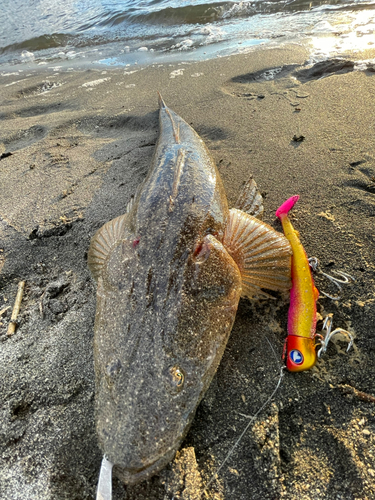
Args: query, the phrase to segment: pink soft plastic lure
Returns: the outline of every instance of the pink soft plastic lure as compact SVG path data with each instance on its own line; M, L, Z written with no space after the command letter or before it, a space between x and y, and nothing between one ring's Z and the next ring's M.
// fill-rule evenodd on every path
M293 251L291 268L292 284L290 295L290 306L288 316L288 336L286 342L286 365L288 370L294 372L306 370L310 369L315 364L317 357L315 346L315 337L317 316L316 313L316 302L319 296L319 292L315 286L309 264L307 255L300 241L298 232L293 227L288 217L288 213L293 207L300 197L295 195L283 203L276 212L276 216L281 220L285 236L289 241Z

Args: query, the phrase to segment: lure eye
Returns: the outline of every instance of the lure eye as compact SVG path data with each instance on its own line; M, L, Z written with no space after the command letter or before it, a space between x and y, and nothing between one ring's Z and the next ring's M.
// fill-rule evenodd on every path
M177 365L173 365L175 366L169 368L167 375L169 392L171 392L171 394L178 394L182 389L184 384L185 376L182 370Z

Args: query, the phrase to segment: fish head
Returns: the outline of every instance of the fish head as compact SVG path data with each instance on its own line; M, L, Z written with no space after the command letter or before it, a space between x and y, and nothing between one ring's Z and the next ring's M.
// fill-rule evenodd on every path
M115 465L114 471L126 484L134 484L153 475L171 461L187 432L199 403L210 383L222 356L233 324L241 292L241 280L238 268L221 243L209 233L202 239L182 261L170 262L168 280L164 273L153 267L148 259L146 268L142 261L142 240L134 248L132 239L122 241L111 251L98 280L98 296L94 345L96 380L96 420L100 446L107 459Z

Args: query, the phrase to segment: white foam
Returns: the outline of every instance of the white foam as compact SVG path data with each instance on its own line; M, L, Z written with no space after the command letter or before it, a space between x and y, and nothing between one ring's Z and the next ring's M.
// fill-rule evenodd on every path
M202 46L208 45L216 42L221 41L226 33L222 28L217 27L208 25L198 29L196 33L200 35L205 35L205 39L199 44Z
M85 53L83 51L79 52L76 52L73 50L66 52L66 57L69 59L73 59L77 57L78 56L82 56L80 57L85 58Z
M373 59L369 59L355 62L354 69L354 70L359 71L365 71L369 69L373 71L375 70L375 58Z
M183 76L183 73L185 69L177 69L179 70L172 71L170 74L170 78L173 79L177 76Z
M317 23L311 31L314 33L327 32L331 33L335 31L335 28L327 21L321 21Z
M111 80L110 76L109 78L105 78L92 81L88 82L85 83L80 86L86 88L90 87L92 88L97 86L107 81L109 81Z
M193 40L189 39L186 39L176 44L171 46L171 49L186 50L190 49L193 45Z
M21 54L21 59L25 62L29 62L34 60L35 59L35 55L33 53L26 50L23 50Z
M147 52L148 50L148 48L144 46L142 48L141 46L138 50L138 51L143 52Z
M225 12L222 14L222 18L225 19L241 16L246 16L249 14L254 13L256 9L253 7L252 2L248 2L242 1L237 3L236 3L230 8Z

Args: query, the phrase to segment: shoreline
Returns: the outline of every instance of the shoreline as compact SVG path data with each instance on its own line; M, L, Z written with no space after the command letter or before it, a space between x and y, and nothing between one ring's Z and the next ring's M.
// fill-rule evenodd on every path
M333 326L349 329L355 338L354 348L346 354L346 343L335 338L322 361L311 371L300 374L286 374L273 402L259 415L210 490L208 498L303 499L371 498L375 493L375 459L372 452L375 436L373 401L361 398L359 393L375 397L374 329L375 257L374 221L375 213L375 72L372 65L355 71L355 61L372 59L374 51L353 54L347 64L333 59L306 67L310 52L299 44L192 63L142 67L135 74L119 69L54 72L42 70L11 85L11 77L0 76L2 91L0 161L0 309L13 304L19 280L27 281L17 331L11 338L5 335L11 310L0 316L1 366L3 413L0 426L3 446L0 488L9 499L92 499L98 478L101 458L96 442L93 415L94 378L92 352L95 288L84 260L92 234L105 222L125 212L127 203L148 171L158 131L157 89L169 106L187 121L204 140L221 174L230 206L234 205L240 187L252 174L265 198L264 221L282 231L273 213L292 194L302 195L293 212L293 223L309 256L317 256L325 273L343 269L357 280L343 289L340 302L319 298L318 310L321 317L333 312ZM286 331L288 301L280 296L277 301L240 302L235 324L219 369L200 406L186 440L173 463L149 481L125 490L119 481L114 480L114 499L162 499L166 495L196 500L249 420L242 415L254 415L274 389L280 369L266 338L280 358ZM335 291L326 280L316 276L317 287L323 291Z
M260 39L251 39L247 45L244 41L238 43L236 48L232 47L229 40L201 46L193 50L159 51L149 50L145 47L132 51L121 50L122 56L115 57L112 52L102 53L97 49L93 49L91 54L82 55L83 53L72 51L68 51L64 57L58 57L45 61L31 52L25 51L20 60L15 59L11 62L0 63L0 78L12 76L33 76L54 72L62 73L92 71L112 72L121 71L137 71L152 67L182 65L209 64L216 60L224 60L251 56L255 53L265 53L279 50L288 52L292 46L298 52L306 52L306 65L336 58L343 59L349 59L357 62L370 60L375 64L375 48L372 47L372 43L357 45L352 41L341 46L334 43L340 33L320 34L311 33L303 38L293 37L284 40Z

